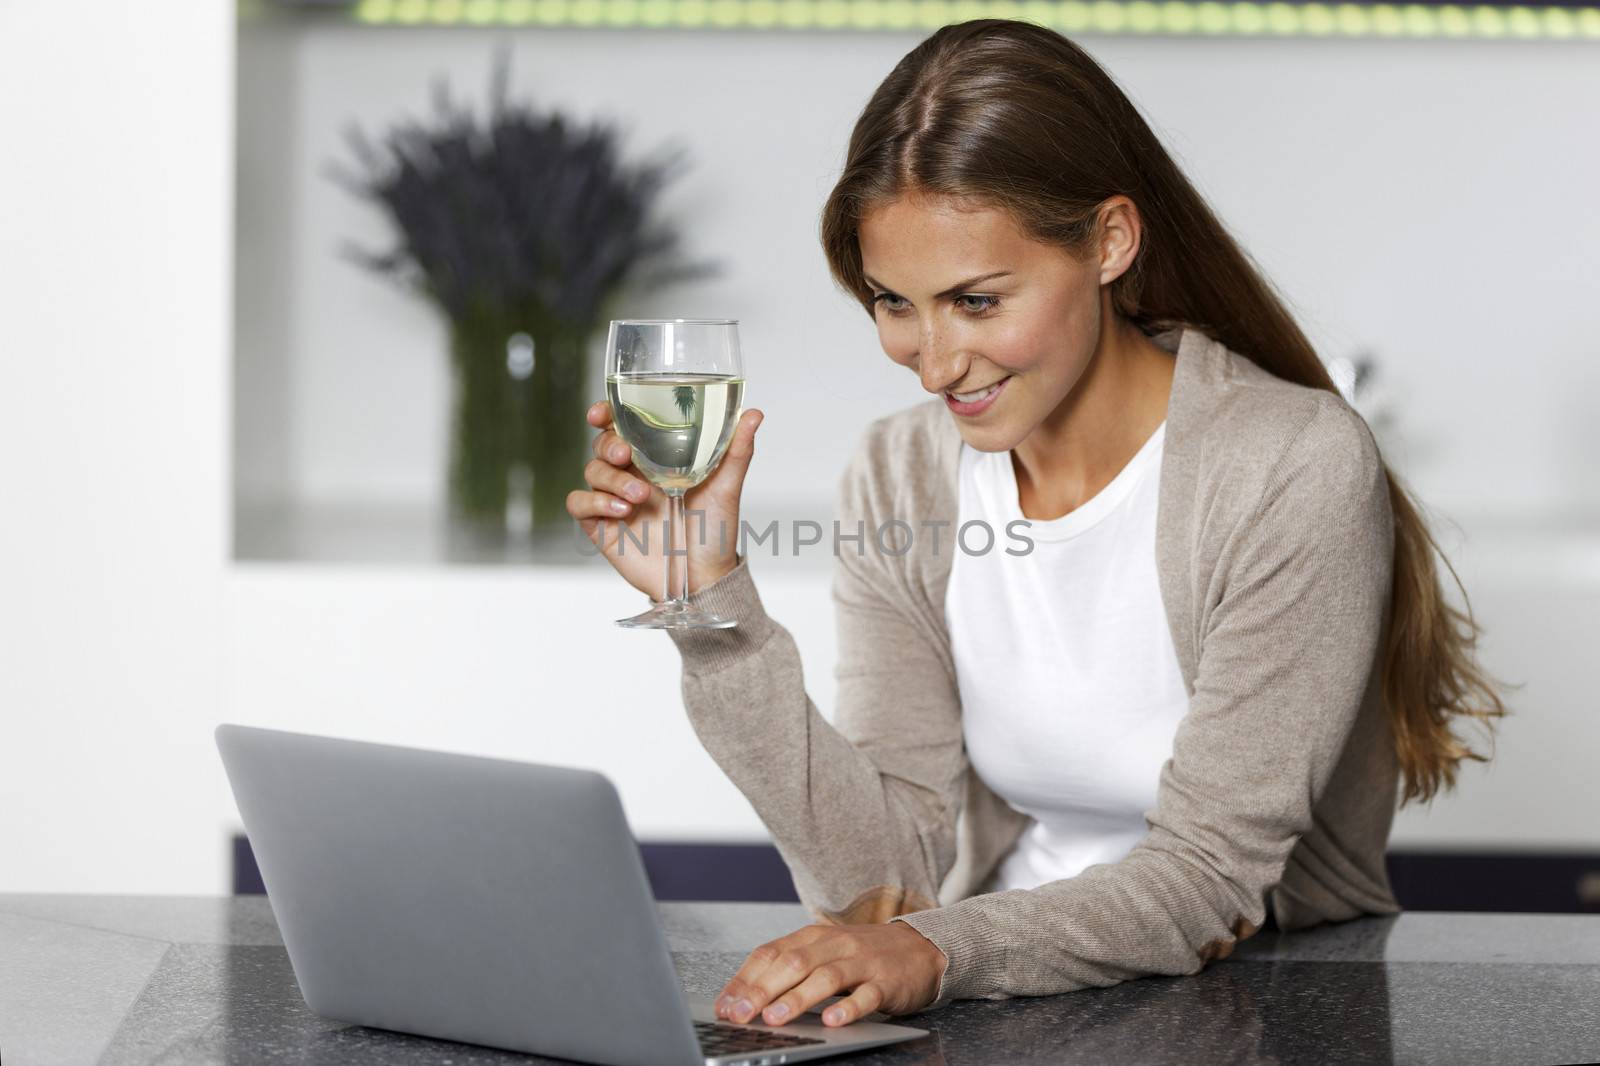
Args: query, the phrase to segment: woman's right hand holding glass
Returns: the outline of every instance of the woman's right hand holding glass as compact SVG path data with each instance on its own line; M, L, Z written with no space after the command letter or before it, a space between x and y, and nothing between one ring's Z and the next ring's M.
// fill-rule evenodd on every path
M671 511L666 493L650 483L632 461L632 448L615 432L610 404L601 400L588 408L587 422L602 430L593 441L594 458L586 464L584 474L589 490L573 490L567 497L567 508L588 537L627 582L656 601L663 597L664 534ZM738 564L739 498L753 452L754 434L764 414L757 408L743 411L722 460L705 480L685 493L688 532L689 590L691 594L728 573ZM683 532L676 534L678 550L682 551Z

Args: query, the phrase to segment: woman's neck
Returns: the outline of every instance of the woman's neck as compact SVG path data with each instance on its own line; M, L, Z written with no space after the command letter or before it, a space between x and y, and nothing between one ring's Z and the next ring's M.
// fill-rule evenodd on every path
M1165 419L1176 359L1120 316L1109 315L1103 320L1117 325L1105 332L1084 373L1062 404L1011 452L1023 517L1043 521L1066 515L1099 493L1127 464Z

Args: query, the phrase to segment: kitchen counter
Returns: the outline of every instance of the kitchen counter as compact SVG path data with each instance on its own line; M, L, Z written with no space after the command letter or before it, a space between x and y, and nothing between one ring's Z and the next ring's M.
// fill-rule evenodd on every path
M952 1003L944 1009L903 1019L933 1033L920 1041L831 1060L858 1066L946 1063L1409 1063L1568 1063L1600 1060L1600 916L1410 913L1290 933L1261 933L1196 976L1144 979L1060 996ZM0 1060L7 1066L64 1063L424 1063L475 1064L556 1061L331 1022L314 1015L302 1001L266 898L223 898L0 895ZM751 948L808 922L795 904L663 903L659 909L685 990L709 995L718 991Z

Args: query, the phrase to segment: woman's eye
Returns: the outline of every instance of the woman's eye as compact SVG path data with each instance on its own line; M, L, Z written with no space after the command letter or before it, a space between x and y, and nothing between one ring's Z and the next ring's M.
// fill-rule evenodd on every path
M958 305L968 313L979 314L992 310L1000 302L998 297L964 294L955 298ZM905 300L890 293L878 293L873 296L873 304L881 304L890 313L898 313L905 310Z

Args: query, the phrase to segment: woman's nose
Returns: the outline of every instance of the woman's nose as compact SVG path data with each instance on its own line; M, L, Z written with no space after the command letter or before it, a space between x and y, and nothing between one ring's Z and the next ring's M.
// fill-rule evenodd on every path
M923 388L928 392L937 394L960 382L964 376L966 359L956 354L928 358L924 356L920 362L919 374Z
M919 353L918 372L923 388L930 393L938 393L960 381L965 372L967 358L958 347L949 344L944 334L938 334L925 330L922 335Z

